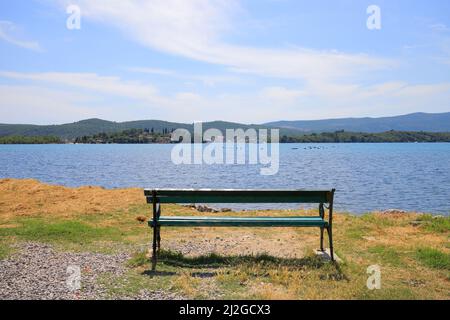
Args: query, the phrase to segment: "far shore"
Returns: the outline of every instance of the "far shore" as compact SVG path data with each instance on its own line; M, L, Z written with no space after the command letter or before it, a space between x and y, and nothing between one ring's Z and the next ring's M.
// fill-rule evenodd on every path
M384 143L393 144L446 144L450 143L446 141L429 142L419 141L407 141L401 142L397 141L393 142L385 141L380 142L280 142L280 144L287 144L285 145L294 144L386 144ZM169 145L176 144L169 142L147 143L112 143L114 142L108 143L86 143L64 142L59 143L0 143L0 147L2 145L155 145L153 144ZM204 142L205 145L209 142Z
M202 143L233 141L250 141L254 142L261 141L255 129L228 132L224 135L217 135L212 137L201 135L197 138L193 138L188 130L185 136L180 136L169 133L171 131L165 128L163 133L147 129L132 129L120 132L98 133L93 135L71 136L58 135L54 136L24 136L16 135L0 136L0 144L65 144L69 143L82 144L164 144L185 142ZM399 131L392 130L384 132L351 132L341 130L333 132L305 132L294 135L278 134L273 135L272 133L267 137L269 144L272 140L277 143L421 143L425 143L450 142L450 132Z

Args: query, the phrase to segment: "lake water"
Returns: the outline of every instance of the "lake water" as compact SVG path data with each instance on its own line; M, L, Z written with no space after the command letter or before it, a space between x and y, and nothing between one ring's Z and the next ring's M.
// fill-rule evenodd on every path
M172 145L0 145L0 178L35 178L47 183L71 186L96 185L108 188L136 187L207 188L298 189L337 189L335 204L337 210L358 213L393 208L450 215L450 143L432 144L280 144L280 165L278 174L270 176L260 175L260 165L174 165L171 160Z

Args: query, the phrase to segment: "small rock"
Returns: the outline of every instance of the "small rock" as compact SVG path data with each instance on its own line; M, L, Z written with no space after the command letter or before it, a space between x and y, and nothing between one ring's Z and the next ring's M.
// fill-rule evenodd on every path
M411 225L417 227L415 226L419 226L423 224L423 221L411 221L410 223Z
M212 212L216 213L219 212L219 211L213 208L209 207L205 205L199 205L197 206L196 207L197 211L202 212Z
M318 250L314 250L314 252L318 257L324 261L331 261L330 249L325 249L324 251ZM337 253L334 253L334 258L336 262L341 263L342 261L342 259L335 254Z
M406 211L398 209L389 209L387 210L381 211L382 214L403 214L407 213Z
M137 216L136 219L138 221L141 223L145 222L147 219L146 217L142 216Z
M410 286L415 287L424 287L426 283L424 280L412 279L407 280L401 281L404 283Z

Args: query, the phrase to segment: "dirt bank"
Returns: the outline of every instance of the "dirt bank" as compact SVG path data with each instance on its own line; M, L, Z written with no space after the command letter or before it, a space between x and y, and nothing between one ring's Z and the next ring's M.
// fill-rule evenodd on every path
M72 214L90 214L110 212L116 210L127 210L132 204L144 204L145 200L142 190L137 188L107 190L100 187L87 186L78 188L70 188L45 184L33 179L20 180L16 179L0 179L0 219L7 218L13 216L48 215L57 216L69 216Z

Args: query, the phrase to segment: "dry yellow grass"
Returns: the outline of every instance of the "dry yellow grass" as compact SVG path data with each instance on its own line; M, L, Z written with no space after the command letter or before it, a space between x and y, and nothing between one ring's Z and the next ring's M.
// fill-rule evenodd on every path
M107 213L116 210L127 209L134 204L144 204L145 200L142 195L142 189L120 189L108 190L98 187L87 186L79 188L70 188L45 184L33 179L20 180L14 179L0 179L0 218L4 220L9 218L13 218L19 216L34 216L38 215L61 216L68 217L75 214L90 214Z

